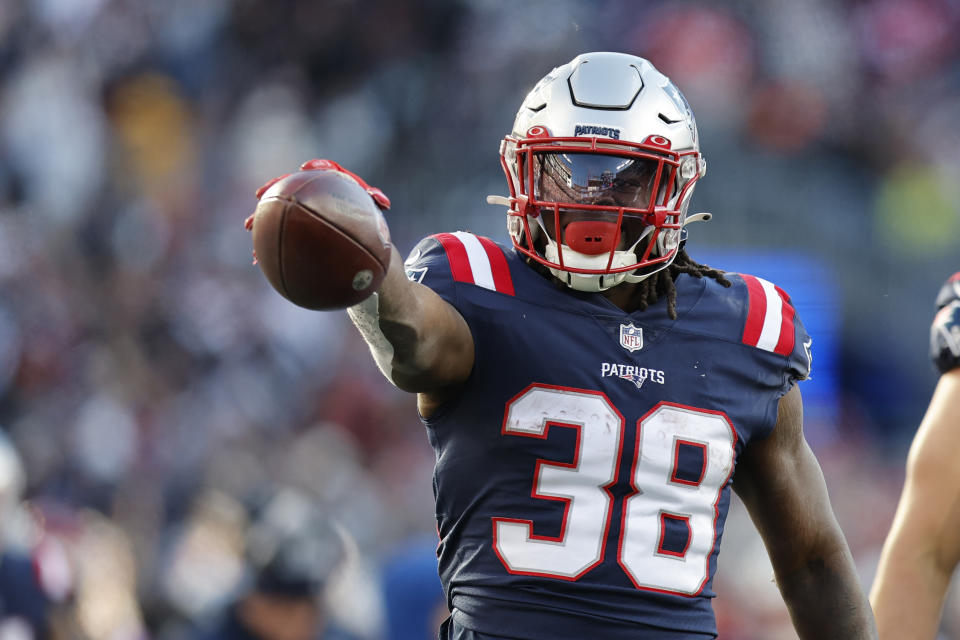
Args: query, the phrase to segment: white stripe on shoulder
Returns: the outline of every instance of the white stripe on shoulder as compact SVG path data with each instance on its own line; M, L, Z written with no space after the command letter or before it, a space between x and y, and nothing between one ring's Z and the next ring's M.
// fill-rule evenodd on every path
M494 281L489 258L484 248L478 239L474 234L462 231L458 231L453 233L462 243L466 250L468 259L473 276L475 284L490 290L496 291L496 287Z
M766 298L766 309L761 333L756 346L767 351L773 351L778 343L782 324L782 310L783 302L772 283L762 278L757 278L761 285Z

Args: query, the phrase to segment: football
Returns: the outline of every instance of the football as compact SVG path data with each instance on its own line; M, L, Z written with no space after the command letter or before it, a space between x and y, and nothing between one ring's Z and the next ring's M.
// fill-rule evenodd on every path
M252 235L256 260L270 284L283 296L299 306L315 310L341 309L359 303L378 289L388 269L392 250L387 226L379 209L369 194L351 178L336 171L315 170L296 172L280 180L263 193L254 212Z

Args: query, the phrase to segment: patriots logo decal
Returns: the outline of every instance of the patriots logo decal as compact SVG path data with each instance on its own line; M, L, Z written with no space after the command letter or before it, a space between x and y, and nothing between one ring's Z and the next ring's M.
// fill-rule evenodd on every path
M630 381L639 389L642 387L643 383L647 380L648 376L646 375L638 375L634 373L631 373L617 376L623 379ZM643 372L646 374L646 371Z

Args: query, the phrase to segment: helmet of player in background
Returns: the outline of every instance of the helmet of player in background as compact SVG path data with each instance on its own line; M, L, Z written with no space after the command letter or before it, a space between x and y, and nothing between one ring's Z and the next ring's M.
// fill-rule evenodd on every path
M323 514L309 497L294 489L282 488L263 505L249 531L247 542L247 555L253 573L251 587L257 591L278 596L312 598L319 596L330 578L345 560L350 546L345 533L339 526Z
M511 134L502 141L500 153L510 192L509 199L491 197L491 201L509 205L508 230L517 250L542 265L571 288L583 291L602 291L623 282L637 282L666 267L676 258L695 183L707 170L700 153L696 125L690 106L674 84L643 58L619 53L585 53L545 75L525 98L516 117Z

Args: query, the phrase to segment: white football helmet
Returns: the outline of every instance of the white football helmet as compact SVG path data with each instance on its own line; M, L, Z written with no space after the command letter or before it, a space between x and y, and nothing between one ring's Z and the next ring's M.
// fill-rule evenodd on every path
M677 254L687 216L687 211L696 181L705 174L706 165L699 151L696 123L688 103L673 83L643 58L619 53L585 53L544 76L524 99L510 133L501 143L500 154L510 193L509 198L490 196L488 202L508 205L508 229L516 250L545 266L571 288L583 291L603 291L622 282L638 282L669 265ZM696 219L708 219L710 214L699 214Z

